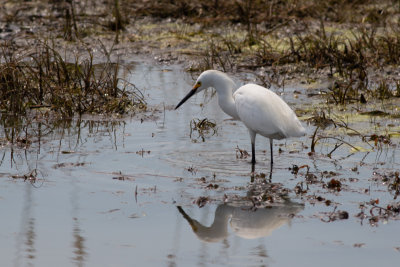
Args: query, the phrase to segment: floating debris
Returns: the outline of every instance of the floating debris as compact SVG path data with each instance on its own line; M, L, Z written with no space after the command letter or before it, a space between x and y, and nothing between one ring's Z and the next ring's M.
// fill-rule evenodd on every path
M370 140L375 142L375 146L378 146L378 144L389 144L391 143L390 136L388 135L384 136L386 135L378 135L374 134L370 136Z
M52 167L56 169L60 168L73 167L79 167L84 166L87 164L84 162L79 162L75 163L69 162L64 162L66 163L62 163L56 164Z
M209 201L209 198L207 197L199 197L195 202L195 204L199 206L199 208L201 208L205 206Z
M327 186L330 190L331 189L338 191L338 192L341 191L342 183L338 180L332 178L327 184Z
M356 243L352 245L354 246L352 247L359 248L363 247L367 244L363 243Z
M219 187L219 185L217 184L213 184L211 183L205 187L208 189L218 189Z
M38 178L39 174L40 173L43 178L43 174L37 169L33 169L33 170L27 173L28 174L20 175L12 175L11 177L14 179L22 179L25 181L23 182L28 181L35 187L39 187L43 184L44 180L42 177L42 179ZM41 184L37 185L34 184L39 180L43 181L42 182Z
M204 142L206 137L209 137L214 135L217 134L217 130L215 121L211 121L206 118L202 119L192 119L190 122L190 138L195 142L200 139ZM194 133L197 133L197 137L194 137Z
M144 150L143 147L140 151L136 151L136 154L142 156L142 158L145 154L149 154L152 152L149 150Z
M131 219L141 218L141 216L135 213L133 214L132 214L129 216L127 217Z
M360 112L361 115L374 116L387 116L391 114L388 113L383 111L377 110L372 110L374 111Z
M72 154L77 152L74 151L68 151L64 150L60 152L63 154Z
M101 212L98 213L103 214L113 213L121 210L118 208L114 208L116 209L111 209L107 211Z
M236 158L239 159L245 159L249 157L250 155L246 150L242 149L241 149L237 146L235 150L236 150Z
M193 166L191 166L187 168L187 171L193 174L196 174L197 170L198 169Z
M333 211L327 215L328 217L327 219L323 218L321 218L321 221L326 222L332 222L338 220L344 220L349 218L349 215L347 211L342 211L340 210L336 211L336 207L337 208L336 206Z

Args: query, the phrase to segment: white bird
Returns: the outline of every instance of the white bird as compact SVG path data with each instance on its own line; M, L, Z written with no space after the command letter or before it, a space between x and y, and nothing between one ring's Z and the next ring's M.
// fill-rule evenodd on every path
M195 94L210 87L214 88L217 93L219 105L224 112L233 118L242 121L248 129L251 138L252 156L252 164L255 164L255 140L257 133L270 139L271 163L271 170L273 163L273 139L279 139L304 136L306 132L304 128L294 112L277 94L270 90L261 86L254 84L247 84L239 88L233 93L236 86L233 80L224 73L216 70L208 70L201 73L192 89L180 102L175 109L179 108L182 104Z

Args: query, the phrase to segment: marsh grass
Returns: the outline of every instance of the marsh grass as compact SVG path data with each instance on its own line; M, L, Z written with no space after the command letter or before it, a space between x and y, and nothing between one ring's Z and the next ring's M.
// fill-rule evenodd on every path
M223 42L216 42L213 38L207 43L207 48L203 51L202 62L200 65L200 69L203 70L220 68L225 72L232 70L234 67L234 63L232 55L232 50L231 52L232 47Z
M64 39L68 41L72 41L76 39L74 38L79 38L79 34L78 30L76 14L75 8L74 1L70 0L66 0L65 13L64 35Z
M121 65L117 62L112 62L105 51L106 64L95 65L90 42L99 35L117 43L126 40L138 40L137 45L145 47L144 42L151 48L163 47L161 36L175 36L176 45L190 46L187 51L197 50L191 55L196 55L199 67L194 70L215 69L234 72L241 67L263 73L265 86L273 84L284 86L288 76L297 76L304 73L327 73L336 81L326 94L329 102L342 105L358 101L362 103L376 98L382 100L400 95L400 80L393 74L389 80L384 75L384 68L395 69L400 62L400 32L398 22L400 14L400 4L398 0L368 1L335 0L321 1L314 0L298 1L251 1L247 0L209 1L166 0L156 1L110 0L100 4L95 0L83 1L70 0L64 1L53 1L35 0L27 3L25 8L16 1L0 10L1 22L28 25L36 20L44 27L39 31L51 31L51 36L56 36L54 43L62 39L77 46L85 43L86 51L68 62L61 54L60 46L56 47L50 42L42 41L37 47L13 52L13 44L1 39L0 94L0 110L22 114L31 109L47 108L68 116L75 114L116 112L124 113L131 109L145 108L144 98L134 85L126 82L117 75ZM148 36L140 36L147 30L140 18L150 16L156 21ZM167 22L167 17L170 24L180 25L175 33L166 25L159 25ZM35 38L43 40L43 36L49 36L40 32ZM383 74L378 79L370 74L374 72ZM28 10L45 10L42 15ZM37 35L33 30L30 34Z
M288 37L288 49L283 49L279 50L268 43L268 40L262 41L263 45L259 47L256 53L257 61L257 66L268 66L274 68L288 64L293 64L306 63L308 67L317 71L321 69L329 69L329 75L337 80L332 87L328 88L331 92L327 95L337 104L343 104L360 100L361 95L385 99L397 95L399 81L395 79L390 80L383 78L378 82L371 83L372 78L370 76L371 69L377 70L382 69L386 66L394 66L400 63L399 48L400 30L394 28L390 31L383 31L378 34L376 28L369 28L361 27L352 31L350 35L345 35L339 31L332 31L328 33L322 21L321 20L320 27L315 30L310 30Z
M360 100L361 94L365 96L384 98L396 95L399 81L394 78L390 81L382 79L381 84L371 83L371 70L378 70L388 66L394 66L400 63L400 31L396 27L383 31L373 27L369 28L363 26L345 33L339 30L327 29L321 20L318 27L312 28L305 26L303 31L293 34L289 34L284 38L278 39L273 35L263 34L259 32L252 37L257 39L256 45L251 45L239 38L226 35L215 35L209 40L204 48L202 56L203 65L200 69L216 68L226 71L231 71L241 67L256 69L263 67L268 68L267 78L275 77L276 82L264 80L265 84L279 82L280 70L291 64L299 65L301 70L307 68L317 71L327 69L329 76L336 80L335 85L329 88L331 100L339 104ZM285 77L285 72L280 73Z
M110 61L109 57L104 57L108 60L102 64L94 64L93 55L89 47L84 55L77 55L70 63L47 42L41 42L32 50L21 53L11 50L9 46L4 46L0 56L5 60L0 66L0 110L15 114L25 114L27 110L39 108L47 108L69 117L86 113L118 113L122 114L132 110L143 109L145 105L144 97L135 85L124 80L118 76L121 65Z

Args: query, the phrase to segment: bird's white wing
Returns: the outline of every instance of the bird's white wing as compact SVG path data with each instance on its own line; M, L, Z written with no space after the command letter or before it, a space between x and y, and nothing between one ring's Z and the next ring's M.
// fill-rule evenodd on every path
M278 139L290 137L303 136L305 131L293 110L276 94L270 90L255 84L248 84L241 87L234 93L235 105L241 121L251 130L259 134L269 138Z

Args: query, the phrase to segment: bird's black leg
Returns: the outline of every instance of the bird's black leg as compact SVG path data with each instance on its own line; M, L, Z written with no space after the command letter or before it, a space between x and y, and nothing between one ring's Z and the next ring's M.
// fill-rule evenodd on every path
M269 182L271 183L272 181L272 169L271 167L268 181Z
M254 181L255 175L255 164L252 164L251 177L251 183L255 182Z
M273 161L273 140L274 139L270 138L270 146L271 160L271 169L272 171Z
M255 157L255 143L253 142L251 143L252 151L252 164L253 166L256 162Z

